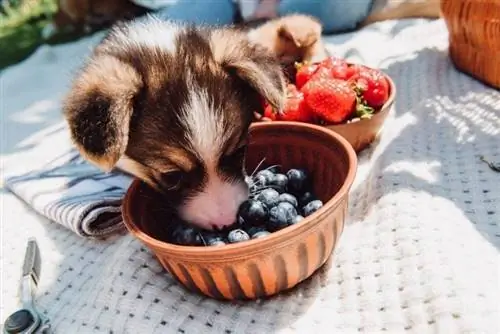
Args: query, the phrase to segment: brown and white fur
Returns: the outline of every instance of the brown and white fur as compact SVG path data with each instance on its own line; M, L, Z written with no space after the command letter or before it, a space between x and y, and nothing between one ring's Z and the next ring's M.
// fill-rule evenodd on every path
M64 104L64 111L74 143L87 160L107 171L117 167L136 176L174 200L172 204L184 220L206 229L219 228L232 224L239 206L248 196L248 189L244 179L244 159L246 151L248 130L255 111L262 113L261 96L277 109L282 109L284 102L285 81L281 67L272 45L263 46L255 42L256 32L251 39L248 32L230 27L217 28L185 26L149 17L144 20L130 22L114 27L109 34L96 48L88 61L76 78Z
M301 14L294 14L266 21L249 30L248 34L252 41L266 47L274 53L278 58L282 65L288 65L293 64L298 61L316 61L326 57L326 49L321 39L322 29L321 23L313 17Z

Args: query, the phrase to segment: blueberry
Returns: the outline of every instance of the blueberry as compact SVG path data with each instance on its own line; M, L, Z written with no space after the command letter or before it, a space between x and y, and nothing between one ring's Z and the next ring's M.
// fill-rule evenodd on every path
M284 193L286 191L288 182L288 178L286 175L282 174L276 174L275 173L274 178L272 178L269 185L275 189L280 193Z
M198 230L192 227L183 225L178 225L175 229L172 234L173 242L180 245L189 246L199 246L204 244L203 241L202 236Z
M219 246L226 245L226 243L222 237L215 237L217 238L213 238L206 240L205 241L207 246Z
M292 225L299 223L300 221L304 219L304 217L300 215L296 215L291 224Z
M278 204L278 207L280 207L284 209L286 213L286 217L287 223L288 225L292 224L293 221L297 215L298 214L296 208L290 203L286 202L282 202Z
M230 231L227 238L230 244L231 243L236 243L246 241L250 239L249 235L244 231L240 229L235 229L231 231Z
M270 234L269 230L268 232L264 227L250 227L247 232L251 238L252 239L254 239L266 236Z
M242 203L239 208L238 217L238 222L242 225L249 226L253 226L263 224L267 220L268 216L268 208L261 202L257 200L251 200L251 199Z
M253 188L256 189L257 189L261 187L267 186L268 182L268 179L263 175L258 175L254 176L254 178Z
M306 217L312 214L322 207L323 206L323 202L319 200L313 200L303 207L303 212Z
M289 215L286 208L280 205L279 205L272 208L269 213L269 221L267 222L267 226L270 232L271 231L277 231L284 228L289 225L288 224L288 217Z
M251 176L246 176L245 178L245 182L248 186L250 191L251 192L257 188L256 182L255 178L254 180Z
M309 178L306 172L300 169L291 169L287 172L288 182L288 191L293 194L300 194L306 191L309 186Z
M220 233L209 231L202 231L201 234L202 242L207 246L211 246L222 245L227 244L224 242L224 238Z
M299 203L301 206L305 206L306 205L310 202L317 199L315 195L314 197L314 194L310 192L306 192L302 194L299 199Z
M275 206L279 203L279 194L276 190L269 188L270 189L265 189L263 190L257 195L255 199L260 202L267 206L269 209Z
M281 167L278 165L273 165L275 166L271 166L265 169L269 171L270 171L274 174L277 174L281 172Z
M261 186L260 187L269 185L274 177L275 176L274 173L268 170L260 170L255 176L257 186Z
M271 233L265 230L261 230L263 231L260 231L256 233L251 236L252 239L256 239L260 238L265 237L271 234Z
M250 238L251 237L255 234L261 232L261 231L265 231L265 228L258 226L254 226L249 228L245 231L249 234Z
M298 207L298 202L295 196L292 195L288 193L281 193L279 197L279 202L287 202L291 204L295 207Z
M273 177L275 173L269 169L263 169L256 173L256 175L263 175L267 177L267 178L271 178Z

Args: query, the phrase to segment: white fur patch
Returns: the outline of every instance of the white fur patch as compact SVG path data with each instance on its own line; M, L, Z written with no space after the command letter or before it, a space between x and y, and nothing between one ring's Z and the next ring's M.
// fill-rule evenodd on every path
M122 29L115 30L114 35L116 38L126 46L136 45L154 48L160 48L170 53L176 53L176 39L179 33L182 29L182 26L168 21L161 20L153 16L149 15L146 19L140 19L132 22Z
M198 153L199 157L206 165L214 168L223 146L227 139L227 134L224 133L222 113L212 105L207 92L199 89L191 85L192 89L188 98L188 104L183 108L182 119L188 131L186 135L194 150Z
M247 31L247 36L250 42L256 44L258 44L259 41L258 40L260 36L259 33L258 29L254 28Z
M181 205L179 209L180 216L186 221L188 221L205 229L211 229L214 227L221 228L232 225L236 220L238 209L242 202L248 198L248 188L244 182L232 183L225 182L216 177L209 175L208 182L202 192L191 198Z
M203 190L194 197L187 200L180 208L180 213L183 219L204 228L209 229L215 226L220 228L234 223L239 205L248 198L248 188L243 181L235 183L221 179L218 169L218 161L225 143L228 139L228 134L224 132L222 113L215 109L211 102L207 92L191 85L192 89L189 96L187 105L183 108L182 120L188 130L186 135L193 149L204 163L207 179Z

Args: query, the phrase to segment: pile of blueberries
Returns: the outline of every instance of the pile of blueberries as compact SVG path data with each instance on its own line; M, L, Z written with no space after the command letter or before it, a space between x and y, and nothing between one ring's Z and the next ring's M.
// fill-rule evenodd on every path
M279 166L273 166L258 172L252 177L247 178L250 188L250 198L241 204L235 224L223 231L204 231L180 222L169 234L169 242L180 245L191 246L217 246L240 242L265 237L288 226L296 224L306 217L312 214L324 205L322 201L316 198L313 192L311 179L306 171L301 169L291 169L282 174Z

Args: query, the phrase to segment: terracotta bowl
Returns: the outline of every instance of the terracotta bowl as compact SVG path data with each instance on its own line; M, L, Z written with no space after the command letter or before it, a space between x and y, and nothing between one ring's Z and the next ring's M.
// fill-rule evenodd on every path
M344 137L352 146L357 153L358 153L365 149L374 141L381 130L384 123L393 105L396 93L396 88L392 79L386 75L388 81L390 86L390 91L389 98L385 104L369 119L360 120L356 122L334 125L328 125L324 127L334 131Z
M143 183L137 180L133 182L124 199L123 214L125 224L130 232L152 250L165 269L178 281L190 290L217 299L254 299L273 295L293 287L310 276L329 259L343 230L348 204L349 191L354 180L357 166L356 154L347 141L339 135L319 126L293 122L253 123L250 132L250 140L246 168L251 172L265 158L262 168L278 164L285 168L304 168L312 174L315 194L325 203L322 208L299 223L274 233L267 237L230 245L206 247L180 246L161 241L158 235L158 228L168 227L168 219L154 214L161 205L158 195Z
M393 105L396 94L396 88L392 79L387 75L385 75L390 85L390 93L387 101L370 119L360 120L355 122L333 125L325 125L325 127L338 133L348 141L357 153L359 153L370 145L375 139L381 130L384 123ZM281 121L272 121L276 123Z

